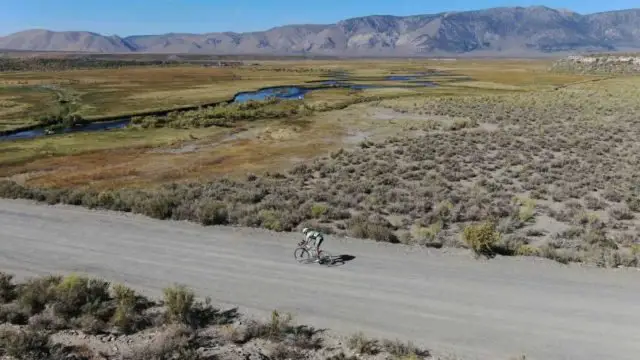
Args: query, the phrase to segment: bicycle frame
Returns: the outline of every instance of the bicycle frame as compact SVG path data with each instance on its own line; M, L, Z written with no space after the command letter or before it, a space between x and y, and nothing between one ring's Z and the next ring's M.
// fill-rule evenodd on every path
M313 246L311 246L308 242L304 240L299 243L298 242L298 246L303 247L309 251L315 253L316 257L318 256L317 252L317 248Z

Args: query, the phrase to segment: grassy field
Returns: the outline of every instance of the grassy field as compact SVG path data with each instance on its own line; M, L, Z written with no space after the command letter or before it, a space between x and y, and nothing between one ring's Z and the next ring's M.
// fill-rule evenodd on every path
M32 124L41 116L58 113L64 110L89 119L208 103L226 100L239 91L252 90L268 86L300 84L324 79L329 72L346 71L354 79L359 79L370 84L398 84L402 82L382 82L376 79L391 74L411 74L435 68L451 72L458 77L454 85L511 90L539 88L563 84L584 79L586 75L550 74L545 70L550 64L546 62L501 61L497 64L486 61L462 60L453 64L434 61L365 61L361 60L337 61L310 60L306 61L274 61L252 62L248 65L230 68L205 67L194 65L185 65L166 67L125 67L118 69L94 69L29 72L0 72L0 131ZM426 76L425 79L447 84L457 77L447 76ZM471 76L473 80L458 82L460 76ZM66 109L61 109L61 100L65 105Z
M252 80L235 80L233 92L252 82L256 88L273 81L294 84L316 78L326 72L346 71L354 79L376 79L389 74L410 74L433 69L447 73L426 75L441 87L367 89L362 92L336 89L313 92L302 102L262 104L254 108L228 107L177 114L167 120L145 119L131 129L101 133L61 135L26 141L0 142L0 177L7 179L0 187L2 196L20 197L137 212L160 218L188 219L201 222L259 226L283 232L310 224L331 233L437 247L450 246L471 248L479 254L536 255L563 261L583 261L605 266L640 266L640 189L637 184L637 123L639 78L593 76L548 72L549 61L500 60L418 61L354 61L324 61L268 62L241 69L174 68L172 76L188 77L201 70L240 75ZM210 87L209 95L216 94L212 85L197 85L193 85L165 83L171 90L155 85L135 94L139 109L150 106L154 97L164 93L168 102L204 100L201 88ZM112 74L113 87L123 87L127 80ZM110 103L100 97L100 105L108 109Z

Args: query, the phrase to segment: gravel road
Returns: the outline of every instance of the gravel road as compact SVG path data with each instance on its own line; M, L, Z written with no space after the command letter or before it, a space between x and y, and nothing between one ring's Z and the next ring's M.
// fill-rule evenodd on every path
M189 223L155 220L136 215L87 210L75 207L38 205L27 202L0 200L0 269L22 277L50 273L81 272L127 283L150 295L159 295L162 288L174 282L188 284L201 295L227 306L239 306L240 311L265 315L274 308L295 313L297 321L346 334L359 330L373 336L412 340L440 353L454 353L464 359L505 359L526 353L528 359L597 359L636 360L640 351L640 272L633 270L610 270L564 265L528 258L500 258L488 261L476 260L465 251L444 252L357 240L328 238L324 247L335 255L352 255L354 259L336 267L296 264L292 254L298 235L280 234L254 229L223 227L203 227Z

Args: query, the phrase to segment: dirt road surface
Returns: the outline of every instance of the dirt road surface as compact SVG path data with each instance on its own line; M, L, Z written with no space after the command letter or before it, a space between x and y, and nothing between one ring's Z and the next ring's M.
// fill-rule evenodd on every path
M227 306L238 306L241 311L263 316L275 308L295 313L297 321L345 334L360 330L372 336L412 340L440 353L454 353L464 359L506 359L524 354L530 359L596 359L637 360L640 349L640 272L633 270L610 270L563 265L529 258L505 258L488 261L475 260L466 252L444 252L357 240L328 238L324 246L335 255L350 255L356 257L341 266L300 265L293 260L293 248L299 236L292 234L279 234L255 229L206 227L180 222L158 221L135 215L87 210L73 207L37 205L27 202L0 200L0 270L12 272L20 278L39 274L79 272L125 282L150 295L160 295L162 288L174 282L188 284L201 295Z

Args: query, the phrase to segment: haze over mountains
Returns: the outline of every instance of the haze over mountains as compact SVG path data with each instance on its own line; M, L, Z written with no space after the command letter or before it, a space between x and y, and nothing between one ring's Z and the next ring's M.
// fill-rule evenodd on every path
M159 35L109 36L83 31L54 32L45 30L26 30L0 38L0 49L46 51L79 51L113 53L147 52L152 53L266 54L290 55L311 54L345 56L372 55L387 56L457 54L537 54L573 51L608 51L640 49L640 8L583 15L567 10L554 9L542 6L493 8L482 10L399 17L395 16L377 15L353 18L326 25L287 25L260 32L236 33L230 32L199 34L184 34L172 33Z

